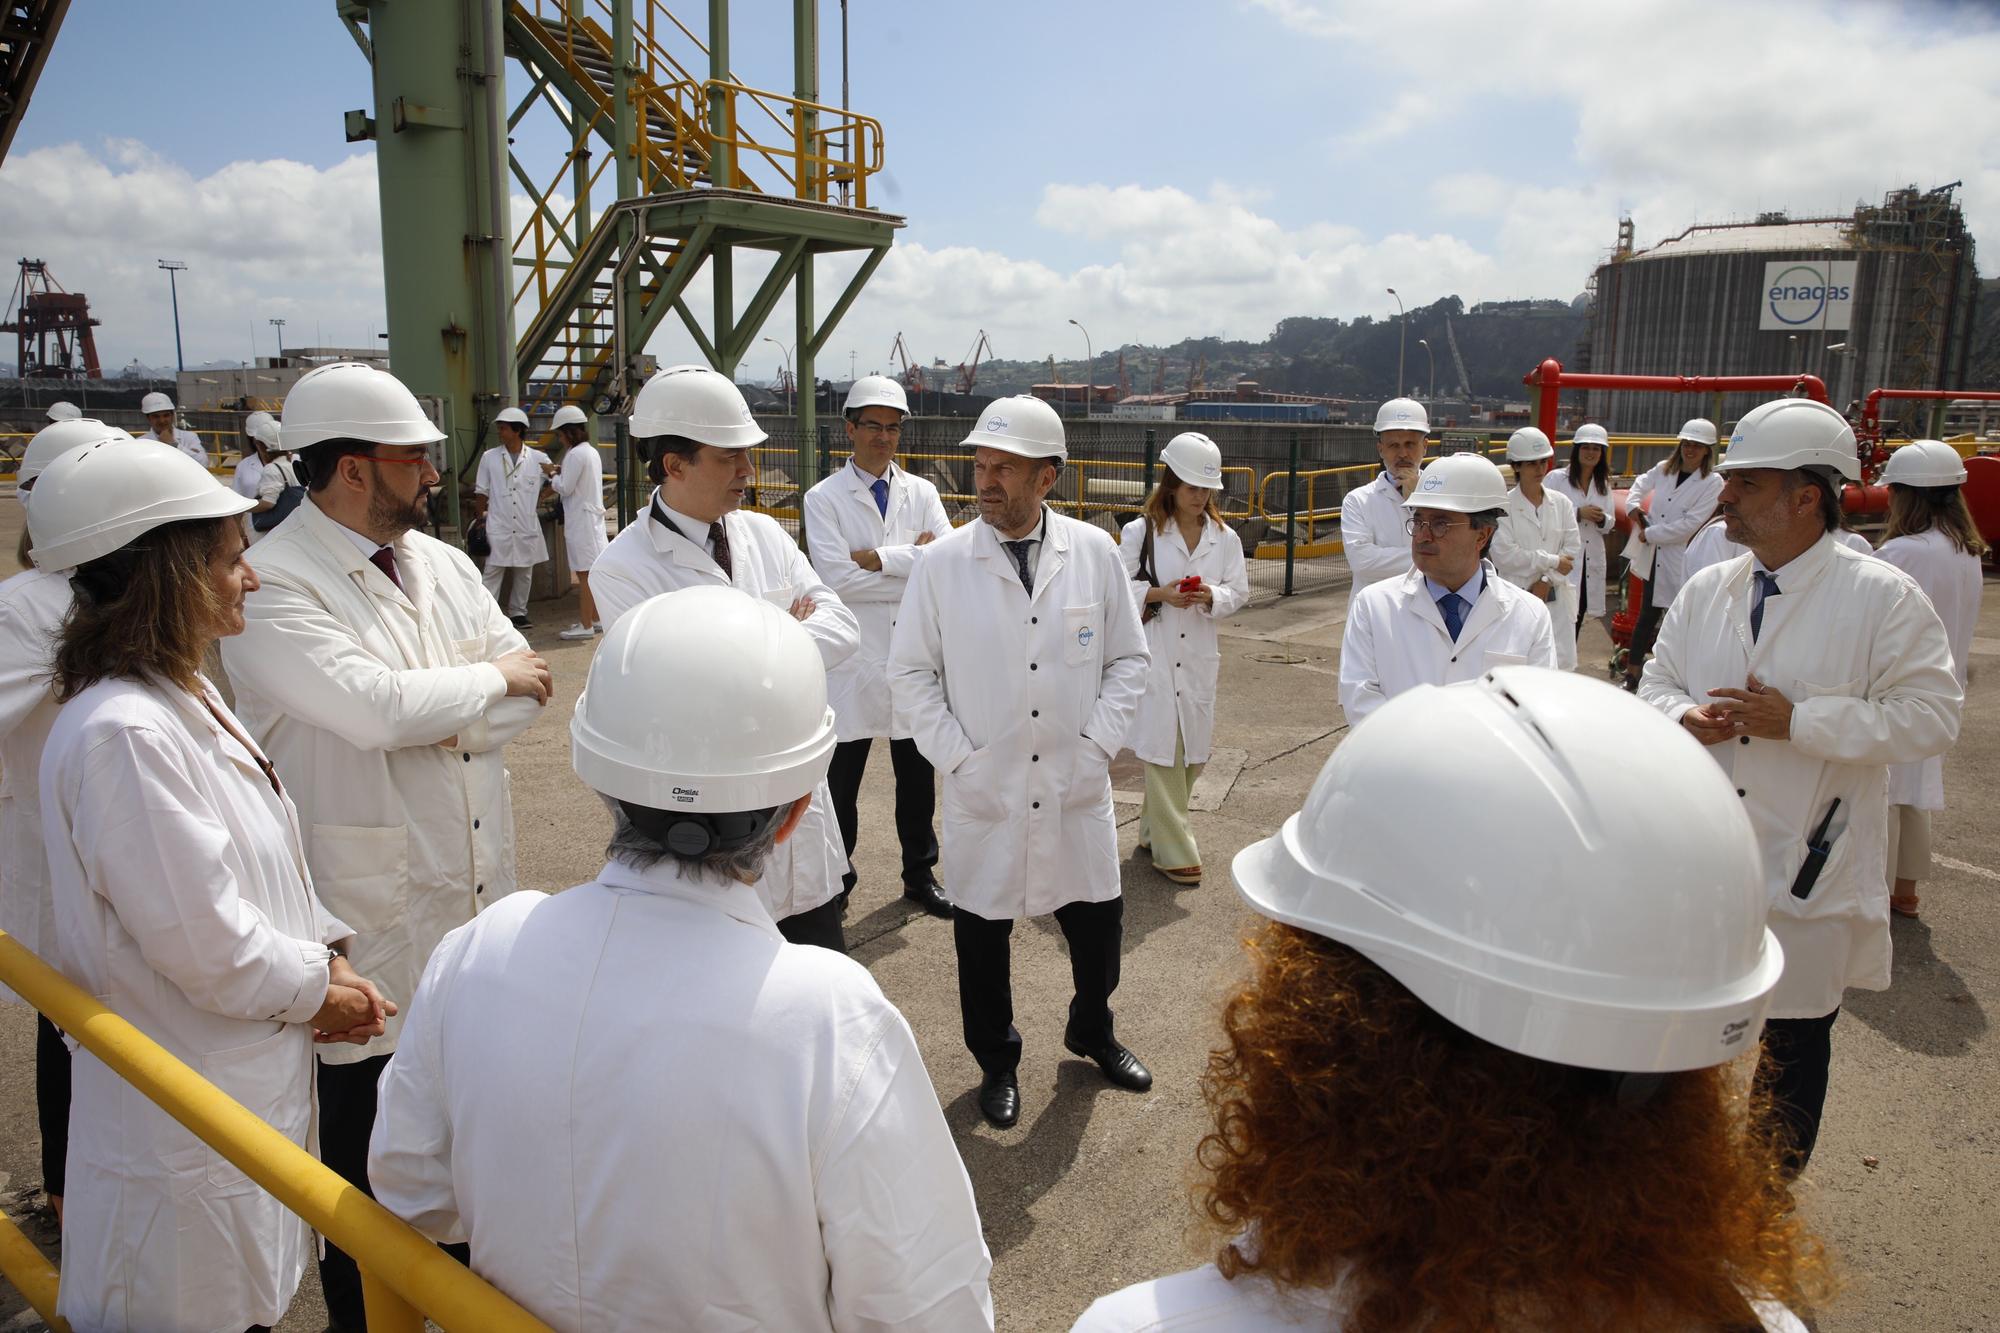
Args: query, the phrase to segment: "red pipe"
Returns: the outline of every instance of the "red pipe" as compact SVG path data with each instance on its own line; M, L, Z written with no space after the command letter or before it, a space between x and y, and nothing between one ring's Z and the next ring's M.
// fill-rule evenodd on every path
M1850 483L1842 488L1841 507L1844 514L1869 517L1887 514L1889 505L1889 491L1886 485L1861 485Z
M1880 439L1880 404L1885 399L1938 401L1945 400L2000 401L2000 392L1992 391L1907 389L1879 387L1870 391L1863 403L1861 426L1857 433L1862 440L1872 442Z
M1556 437L1558 402L1561 388L1616 389L1677 393L1763 392L1790 393L1801 391L1817 402L1829 402L1825 384L1815 375L1669 376L1566 372L1559 361L1549 357L1523 379L1524 385L1541 388L1537 425L1552 439Z

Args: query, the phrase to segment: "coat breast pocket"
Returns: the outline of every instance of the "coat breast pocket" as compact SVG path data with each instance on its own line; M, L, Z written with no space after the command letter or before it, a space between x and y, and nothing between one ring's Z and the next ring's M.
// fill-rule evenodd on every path
M1064 622L1063 662L1066 667L1081 667L1089 665L1100 658L1103 620L1103 607L1094 606L1066 607L1063 612Z

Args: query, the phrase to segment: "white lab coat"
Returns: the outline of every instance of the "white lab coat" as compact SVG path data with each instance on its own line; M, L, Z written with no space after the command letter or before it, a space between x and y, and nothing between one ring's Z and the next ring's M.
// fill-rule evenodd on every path
M1340 509L1343 553L1350 567L1354 593L1374 583L1400 575L1411 567L1411 538L1405 526L1408 516L1403 497L1386 471L1372 481L1351 491L1343 498Z
M263 586L247 598L245 633L223 641L223 657L244 722L276 763L308 829L307 852L315 885L327 904L359 933L349 953L355 968L398 1004L410 997L426 959L446 933L516 888L514 824L503 747L541 716L533 698L509 697L495 658L526 648L461 551L414 531L392 544L404 590L397 588L309 498L259 545L256 564ZM402 1019L391 1017L384 1035L363 1046L339 1044L320 1048L328 1063L349 1063L394 1050Z
M1206 763L1211 756L1220 656L1216 623L1248 603L1249 589L1241 537L1227 526L1204 520L1195 550L1190 554L1177 522L1169 521L1164 532L1154 533L1153 572L1160 586L1171 587L1190 574L1199 574L1215 595L1212 609L1158 604L1158 615L1144 625L1150 659L1146 682L1126 744L1147 764L1174 766L1177 731L1182 745L1182 761L1189 765ZM1124 525L1118 550L1136 610L1143 617L1147 585L1138 575L1147 519L1144 515Z
M326 998L330 944L352 933L318 904L310 888L296 812L271 786L252 752L227 733L197 698L175 687L108 679L88 688L60 709L41 763L43 822L55 908L55 965L72 980L299 1146L312 1148L312 1018ZM126 1329L224 1333L280 1320L312 1253L305 1223L84 1049L74 1052L60 1311L77 1331ZM226 718L226 706L205 680L202 694Z
M1936 529L1887 541L1873 554L1909 574L1930 601L1945 629L1956 679L1963 693L1968 681L1968 660L1981 606L1983 578L1979 558L1959 549L1941 532ZM1944 809L1943 756L1939 753L1913 764L1895 764L1890 770L1888 803L1935 811Z
M651 518L650 505L613 539L592 570L591 588L603 623L610 628L624 613L653 596L692 586L731 586L787 610L798 596L809 596L817 605L803 626L814 639L828 672L857 651L858 631L855 615L821 579L790 536L768 515L738 510L723 517L730 546L733 576L725 576L705 548ZM847 861L826 782L820 782L795 834L773 852L759 887L772 917L779 921L820 907L841 892Z
M938 539L953 531L935 484L890 464L887 514L879 511L869 487L873 480L849 464L809 489L804 500L805 528L812 565L853 612L859 625L860 649L828 673L829 702L836 712L837 738L843 742L879 737L906 738L910 733L894 719L886 673L889 643L909 577L926 548L913 544L926 531ZM853 562L851 552L873 549L881 559L881 571L869 571Z
M194 432L175 426L171 432L171 437L164 437L150 429L136 438L167 444L179 449L207 469L209 465L209 457L205 446L198 435Z
M1883 868L1886 863L1886 767L1943 753L1957 736L1962 700L1944 627L1913 580L1887 563L1854 552L1828 535L1776 572L1781 592L1765 601L1761 635L1751 643L1752 557L1746 556L1704 569L1669 609L1638 694L1675 721L1718 688L1742 689L1751 673L1794 703L1788 742L1742 737L1709 748L1709 753L1732 778L1758 837L1773 931L1785 951L1785 969L1772 998L1771 1018L1817 1018L1835 1010L1846 987L1879 990L1889 985L1891 952ZM1799 900L1789 890L1807 851L1806 840L1837 797L1842 804L1827 832L1831 853L1809 897Z
M233 490L246 498L256 499L258 495L258 484L266 465L253 451L240 459L233 470L231 484ZM251 514L246 512L238 520L247 545L253 545L263 534L256 530L251 520Z
M42 839L39 769L42 751L58 710L48 672L57 633L73 599L68 571L27 570L0 582L0 928L46 960L52 956L54 935L47 862ZM0 986L0 999L12 998L12 992Z
M939 1330L991 1329L988 1258L971 1188L909 1027L861 966L829 950L785 944L751 885L687 879L673 862L640 871L608 864L595 881L553 896L524 892L447 939L427 968L403 1046L382 1076L368 1171L378 1200L439 1241L470 1240L472 1267L554 1328L565 1330Z
M1726 534L1724 521L1718 518L1702 528L1687 544L1683 566L1684 577L1691 579L1695 573L1712 565L1736 558L1747 553L1747 548L1730 540Z
M1192 1270L1136 1284L1097 1300L1073 1326L1072 1333L1246 1333L1291 1333L1307 1329L1315 1333L1339 1333L1352 1306L1343 1285L1309 1288L1281 1286L1254 1272L1226 1280L1212 1263ZM1752 1309L1766 1333L1806 1333L1805 1325L1783 1306L1770 1301L1752 1301Z
M573 573L588 573L607 545L602 459L595 445L587 442L570 447L565 453L559 471L550 483L563 504L563 526L568 566Z
M1638 477L1628 492L1627 509L1633 515L1645 511L1649 520L1642 533L1635 521L1627 545L1628 559L1635 561L1636 571L1652 583L1652 604L1663 610L1671 604L1685 580L1683 569L1687 543L1714 513L1725 480L1720 473L1696 474L1683 481L1667 473L1665 461ZM1640 547L1651 547L1651 572L1644 570ZM1643 502L1651 495L1650 509L1646 509Z
M1517 487L1507 492L1506 503L1489 549L1490 560L1503 577L1524 590L1537 581L1547 581L1556 596L1548 605L1558 669L1569 670L1576 666L1577 589L1571 577L1581 559L1581 538L1573 504L1565 495L1545 487L1541 506L1530 504ZM1562 557L1572 560L1571 576L1557 573Z
M1499 665L1524 664L1554 668L1558 659L1547 605L1501 577L1490 561L1482 561L1484 588L1463 621L1459 638L1452 640L1421 572L1413 569L1399 579L1372 586L1350 599L1341 650L1338 697L1350 728L1390 698L1419 684L1441 685L1476 679Z
M1586 616L1599 617L1605 614L1608 564L1605 538L1616 526L1616 505L1614 497L1604 488L1592 485L1587 474L1582 488L1571 485L1566 469L1554 469L1545 477L1545 487L1566 497L1578 513L1578 527L1582 554L1568 577L1576 596L1572 603L1572 624L1577 602L1581 600ZM1586 505L1597 505L1603 512L1603 520L1594 524L1583 521L1580 512Z
M1071 902L1114 900L1121 887L1108 765L1127 739L1146 680L1148 649L1115 545L1102 530L1047 510L1032 598L1023 588L1015 564L990 523L974 521L934 545L917 566L892 641L889 672L893 697L920 750L942 775L941 866L946 897L972 914L994 920L1043 915Z
M540 494L546 480L543 468L550 460L539 450L524 444L517 461L503 445L490 448L480 457L474 489L487 498L486 530L491 549L485 565L489 568L525 568L549 559L537 512Z

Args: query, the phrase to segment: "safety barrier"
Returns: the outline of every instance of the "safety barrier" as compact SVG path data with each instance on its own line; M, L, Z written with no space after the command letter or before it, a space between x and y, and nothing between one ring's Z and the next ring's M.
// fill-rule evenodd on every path
M0 982L29 1002L116 1073L356 1260L361 1270L369 1327L379 1333L422 1333L427 1317L445 1330L545 1331L547 1326L194 1071L146 1035L56 972L19 942L0 931ZM54 1308L59 1275L10 1221L0 1216L0 1271L59 1333L67 1333Z

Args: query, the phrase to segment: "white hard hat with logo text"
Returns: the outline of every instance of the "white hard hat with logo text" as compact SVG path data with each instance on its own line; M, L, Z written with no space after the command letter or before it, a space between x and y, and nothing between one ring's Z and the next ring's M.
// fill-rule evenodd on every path
M1600 424L1591 423L1579 426L1574 433L1571 441L1573 445L1595 445L1601 448L1608 448L1608 433L1605 427Z
M843 415L850 415L863 408L874 406L890 408L906 416L910 415L908 403L903 385L888 376L868 375L856 379L851 386L843 407Z
M1171 439L1160 454L1160 461L1172 470L1173 474L1187 484L1211 490L1223 490L1222 457L1220 449L1207 435L1197 432L1184 432Z
M1239 852L1231 868L1238 890L1255 911L1346 945L1372 960L1436 1013L1487 1042L1526 1056L1584 1069L1659 1074L1715 1066L1756 1050L1770 995L1783 969L1783 951L1766 925L1764 875L1755 833L1731 783L1698 743L1654 709L1606 683L1543 668L1504 666L1466 684L1406 690L1356 726L1323 767L1303 807L1272 836ZM1393 837L1412 809L1450 810L1450 837Z
M1507 503L1507 485L1499 468L1485 457L1473 453L1458 453L1435 459L1421 470L1417 483L1402 506L1407 509L1429 509L1468 513L1477 513L1504 508Z
M721 586L697 586L652 597L619 618L597 649L571 722L572 758L576 774L594 791L647 809L702 814L756 811L784 805L812 792L827 772L835 742L834 714L828 705L824 665L812 638L795 619L763 599Z
M1716 446L1718 441L1718 433L1715 424L1706 418L1694 418L1685 422L1679 431L1677 438L1682 441L1704 444L1712 448Z
M1554 449L1547 435L1537 427L1523 427L1513 432L1506 445L1506 457L1511 462L1525 462L1547 459L1553 457Z
M1049 404L1026 394L994 399L981 413L974 428L963 441L966 446L991 448L1026 458L1067 460L1065 432L1059 415Z
M588 427L587 417L580 407L573 404L565 404L556 411L551 423L551 429L559 429L566 426Z
M745 449L762 443L769 437L757 424L740 390L729 378L703 365L680 365L657 371L636 394L629 416L629 433L639 440L671 435L718 448Z
M1854 432L1842 414L1827 404L1804 398L1785 398L1759 405L1739 420L1731 436L1730 446L1716 470L1726 472L1747 469L1797 470L1812 469L1835 472L1851 482L1860 480L1860 468Z
M1399 397L1384 402L1378 409L1374 426L1375 433L1379 434L1392 430L1412 430L1428 434L1429 424L1425 407L1414 399Z

